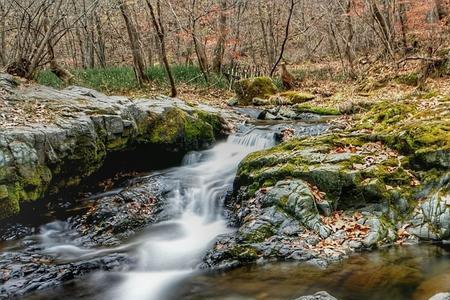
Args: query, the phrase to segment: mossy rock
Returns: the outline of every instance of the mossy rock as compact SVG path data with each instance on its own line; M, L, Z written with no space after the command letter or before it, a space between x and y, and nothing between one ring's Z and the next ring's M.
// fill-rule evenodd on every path
M18 213L20 210L18 197L10 197L10 192L7 186L5 185L0 185L0 219L3 219L11 216Z
M241 80L235 83L234 88L239 105L251 105L254 98L259 98L266 99L273 95L277 93L277 88L273 82L269 77L256 77L254 78Z
M378 153L336 153L333 149L349 146L364 146L368 141L363 137L344 137L333 134L302 139L293 139L270 149L253 153L246 157L240 164L235 182L236 188L246 187L249 197L253 196L256 191L270 183L274 185L278 182L294 178L306 181L313 185L326 194L326 201L342 208L358 206L365 201L364 194L368 195L370 199L379 202L387 202L391 201L391 195L386 190L386 186L398 187L401 193L411 194L411 172L404 169L397 159L383 156L371 167L364 167L364 162Z
M241 262L252 262L256 260L259 256L258 252L255 248L248 244L238 244L233 247L227 251L230 258L236 259L237 260Z
M147 142L156 145L169 146L167 145L173 146L187 150L198 148L201 145L213 143L215 139L214 130L218 130L219 126L214 118L198 112L191 115L177 108L170 108L158 119L150 130L150 136ZM213 125L207 122L209 120L211 123L214 119Z
M289 92L284 92L279 95L286 98L293 104L297 104L306 102L315 99L315 96L309 93L304 92L288 91Z
M450 164L450 102L444 99L443 101L431 109L420 109L421 101L405 101L399 102L385 101L376 105L367 113L362 117L356 129L367 129L372 131L375 139L381 140L386 143L391 147L410 157L411 162L419 167L430 168L448 168Z
M9 180L0 184L0 219L15 215L20 211L20 202L28 202L35 201L43 197L52 179L51 171L45 166L37 165L39 166L18 166L17 173L14 172L9 174Z
M333 107L329 107L307 104L299 104L294 107L294 108L297 112L302 113L312 113L320 115L340 115L341 113L339 109Z

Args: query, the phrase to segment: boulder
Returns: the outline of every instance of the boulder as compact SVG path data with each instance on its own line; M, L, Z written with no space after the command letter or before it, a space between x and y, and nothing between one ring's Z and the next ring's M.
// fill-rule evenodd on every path
M279 95L287 99L292 103L290 104L297 104L307 102L312 100L316 98L315 97L313 94L303 92L291 91L287 91L289 92L284 92Z
M321 292L318 292L313 295L303 296L299 298L295 299L296 300L336 300L338 299L332 296L328 293L324 291L319 291Z
M254 77L256 78L244 79L236 82L234 88L239 105L247 106L252 104L252 99L257 98L267 99L272 95L277 94L277 88L273 82L269 77Z
M152 99L131 99L124 97L107 96L96 91L80 87L72 87L62 90L41 86L31 86L8 90L8 102L18 110L36 104L43 112L41 117L36 120L37 116L33 113L17 116L23 119L21 124L0 124L0 219L17 214L22 203L34 201L56 194L70 187L76 186L85 178L93 174L101 168L109 154L131 149L145 148L151 151L158 149L181 153L206 147L214 142L216 136L220 135L223 127L222 118L216 113L197 109L187 105L183 101L166 97L159 97ZM44 117L51 115L49 120Z
M435 295L432 297L428 299L430 300L450 300L450 293L440 293Z

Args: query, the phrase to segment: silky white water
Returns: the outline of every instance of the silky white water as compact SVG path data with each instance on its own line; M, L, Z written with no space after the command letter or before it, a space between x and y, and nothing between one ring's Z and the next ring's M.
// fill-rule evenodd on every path
M132 273L128 273L124 282L111 292L108 297L113 299L158 300L164 299L165 292L180 280L194 271L207 250L213 243L216 237L229 231L222 213L222 206L225 195L231 189L239 162L251 152L273 145L274 141L273 132L254 132L241 136L235 135L230 137L226 142L220 143L210 150L188 154L183 161L183 166L172 170L167 174L170 183L173 188L168 198L170 213L173 217L170 221L158 224L158 226L167 226L167 230L177 230L175 236L166 234L149 237L138 247L139 269Z
M226 142L219 143L209 150L186 154L182 166L163 172L163 180L170 188L169 194L163 199L166 212L169 216L169 220L151 226L141 234L130 241L114 248L94 249L83 248L73 242L73 238L77 233L71 230L67 222L54 222L43 226L39 239L44 252L64 260L75 261L117 252L134 252L138 260L136 269L131 272L118 274L123 280L105 295L104 299L130 300L165 300L168 296L167 291L174 287L176 283L195 272L205 253L213 244L217 236L231 231L223 215L223 203L226 195L232 188L239 162L250 153L274 145L275 141L273 131L254 129L244 134L230 136ZM108 280L108 274L98 274L96 280L103 281Z

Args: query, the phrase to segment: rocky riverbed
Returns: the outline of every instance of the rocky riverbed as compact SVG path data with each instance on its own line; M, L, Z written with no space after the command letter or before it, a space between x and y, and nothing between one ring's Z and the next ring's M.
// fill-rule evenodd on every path
M220 237L215 247L207 255L205 264L209 267L235 267L242 264L276 259L308 261L324 268L331 262L340 260L356 251L369 250L396 244L409 244L421 241L447 241L450 237L450 176L448 172L450 164L450 103L447 97L434 100L433 105L424 110L422 101L381 102L359 115L347 129L315 137L291 139L276 147L249 155L240 165L234 187L234 195L228 200L228 207L238 229L236 233Z
M8 218L1 229L0 280L0 298L20 297L33 292L61 286L68 281L78 282L88 274L104 271L120 273L140 269L135 249L142 235L159 235L158 230L168 231L176 237L180 234L177 227L147 227L171 219L168 200L179 186L170 182L164 171L136 176L103 193L79 197L74 204L63 204L57 197L93 178L102 169L108 170L126 157L137 162L133 167L162 160L159 156L181 159L186 152L207 148L236 127L240 144L247 146L269 141L279 145L248 155L239 165L233 187L219 195L211 191L220 203L211 204L214 209L223 208L231 229L214 239L214 244L196 266L200 270L222 270L277 261L300 262L317 269L331 268L358 252L427 241L442 243L450 238L450 136L449 99L443 96L426 103L422 100L382 101L365 105L353 117L323 118L316 113L321 109L310 107L306 110L277 102L276 107L228 110L216 109L204 105L192 107L180 100L163 97L152 99L135 99L108 96L85 88L71 87L61 91L39 86L17 85L12 77L0 76L0 82L6 105L1 108L3 115L20 115L15 119L4 119L0 126L0 216ZM39 213L30 202L57 205L68 212L38 227L17 223L14 214L40 219ZM335 299L331 295L320 293L302 299ZM203 154L193 152L184 159L195 163ZM151 164L143 170L167 165ZM240 121L254 118L250 125ZM152 157L141 156L151 153Z

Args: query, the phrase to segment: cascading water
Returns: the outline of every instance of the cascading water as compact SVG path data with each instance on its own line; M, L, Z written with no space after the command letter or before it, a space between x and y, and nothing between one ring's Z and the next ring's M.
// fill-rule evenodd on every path
M230 136L227 141L219 143L209 150L189 153L185 157L181 166L158 173L159 180L164 183L165 190L169 191L160 202L164 205L164 221L150 226L142 232L117 247L84 248L80 246L79 233L70 225L70 221L58 221L42 226L39 235L30 237L36 248L44 254L51 256L63 263L77 263L120 253L128 253L136 261L131 272L100 272L90 277L89 284L99 287L108 284L108 290L95 292L95 299L111 299L156 300L173 299L174 291L169 288L197 272L197 268L206 252L213 244L217 236L231 231L223 214L223 202L227 194L231 190L239 162L250 153L274 145L276 139L274 131L267 127L255 127L245 132Z
M205 252L217 236L230 230L226 225L226 221L222 215L222 205L225 195L231 188L239 162L248 154L274 144L274 133L269 131L253 131L246 134L230 136L226 142L220 143L210 150L188 154L185 158L183 166L172 170L167 173L172 190L168 198L171 220L158 224L160 235L147 236L140 244L137 249L139 262L139 268L133 272L125 274L125 281L108 294L106 298L140 300L165 299L165 294L168 288L195 270Z

